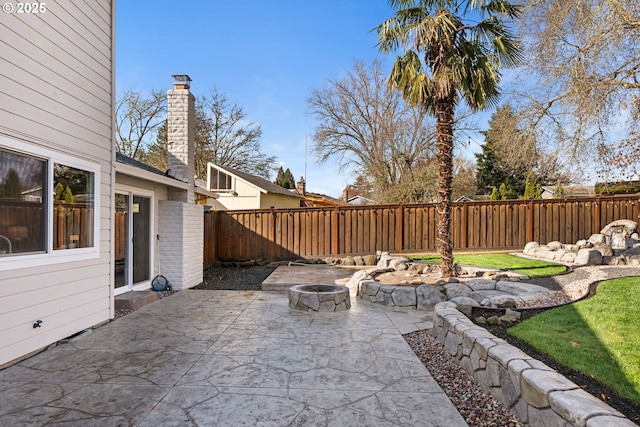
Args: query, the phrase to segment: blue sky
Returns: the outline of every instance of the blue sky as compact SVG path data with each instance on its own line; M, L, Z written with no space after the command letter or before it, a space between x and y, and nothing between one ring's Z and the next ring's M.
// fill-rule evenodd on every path
M370 30L392 15L386 0L175 0L121 0L116 5L116 90L118 94L127 89L146 91L171 89L173 74L187 74L193 79L191 89L195 95L206 95L214 86L231 101L243 107L248 119L261 125L263 132L261 140L263 151L276 157L297 179L305 174L305 137L307 141L307 190L340 197L342 189L354 179L343 175L332 161L319 166L311 151L314 120L307 112L306 100L312 88L321 88L329 79L339 77L351 69L355 59L370 62L376 57L383 58L376 48L376 34ZM394 58L384 59L389 65Z
M263 132L261 143L264 152L277 157L277 164L290 169L296 179L306 174L307 190L339 197L344 187L356 178L338 170L337 163L330 160L319 166L312 151L312 135L317 122L308 114L306 101L312 88L321 88L331 79L339 78L352 69L354 60L369 62L380 58L388 71L395 57L381 55L376 48L377 38L374 28L393 14L386 0L122 0L116 3L116 90L118 94L130 88L139 91L166 90L172 88L172 74L188 74L192 79L191 91L197 96L206 95L214 86L231 102L242 106L249 120L261 125ZM474 151L480 151L480 144L474 143L470 148Z

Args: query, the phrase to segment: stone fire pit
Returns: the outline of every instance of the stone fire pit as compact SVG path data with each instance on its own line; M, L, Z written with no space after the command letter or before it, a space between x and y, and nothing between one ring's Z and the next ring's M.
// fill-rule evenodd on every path
M297 310L310 311L341 311L349 309L351 305L350 298L349 288L341 286L325 284L302 284L290 287L288 292L289 302L289 307Z

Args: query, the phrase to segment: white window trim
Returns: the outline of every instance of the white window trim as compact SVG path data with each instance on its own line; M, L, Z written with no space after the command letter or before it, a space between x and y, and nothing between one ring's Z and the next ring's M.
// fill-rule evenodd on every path
M23 141L13 139L0 135L0 146L25 155L40 158L47 161L47 188L42 191L47 191L46 206L46 221L47 235L45 241L45 252L32 254L17 254L13 256L6 256L0 257L0 271L4 271L78 261L98 258L100 254L100 205L101 193L100 176L101 170L99 164L78 158ZM93 247L53 250L53 203L51 202L53 193L53 163L56 163L94 173L94 238Z
M220 170L213 165L212 163L208 163L207 176L207 190L215 193L224 194L234 195L236 191L236 177L228 172ZM211 189L211 179L212 171L216 171L216 174L222 173L228 176L231 181L230 185L231 189Z

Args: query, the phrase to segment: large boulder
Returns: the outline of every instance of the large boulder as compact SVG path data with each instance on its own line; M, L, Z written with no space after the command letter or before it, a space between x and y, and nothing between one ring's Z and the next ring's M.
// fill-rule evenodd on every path
M541 246L538 244L540 243L533 241L529 242L525 245L523 252L523 253L527 255L534 255L534 250Z
M602 255L604 257L609 256L613 256L613 250L611 246L612 245L605 244L601 244L599 245L595 245L593 249L599 251Z
M584 248L579 250L574 261L576 264L583 265L601 265L603 261L603 257L601 253L597 250L590 248Z
M563 244L561 242L557 241L551 241L553 242L548 242L547 245L551 251L557 251L563 248Z
M601 233L601 234L592 234L588 240L588 242L595 246L602 245L607 243L607 235Z
M629 237L637 231L638 227L637 222L630 220L623 219L621 220L617 220L610 223L601 230L600 234L611 236L613 230L623 228L625 233L625 237Z
M349 281L347 282L346 287L350 289L351 294L356 295L360 295L360 291L359 286L360 282L366 280L371 280L372 278L367 270L360 270L353 274Z
M449 283L445 285L446 295L450 299L460 296L470 296L473 290L468 286L464 284L460 283Z
M403 271L408 269L408 265L411 261L406 257L394 257L393 259L389 261L389 266L387 267L392 268L396 271Z

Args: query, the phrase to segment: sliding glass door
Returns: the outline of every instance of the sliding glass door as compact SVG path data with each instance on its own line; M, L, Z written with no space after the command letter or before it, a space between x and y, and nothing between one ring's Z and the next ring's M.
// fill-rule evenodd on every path
M117 191L115 199L115 243L114 247L115 269L114 273L116 294L136 289L144 289L150 286L152 267L152 239L153 231L152 196L132 191Z

